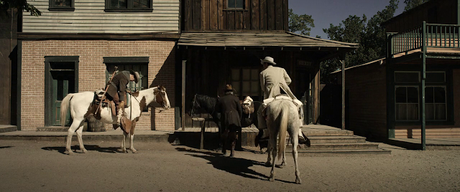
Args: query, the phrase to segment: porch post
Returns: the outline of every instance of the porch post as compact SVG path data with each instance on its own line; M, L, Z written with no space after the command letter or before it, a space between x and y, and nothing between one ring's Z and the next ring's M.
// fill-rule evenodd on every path
M341 73L342 77L341 81L342 85L342 117L342 125L341 129L344 130L345 128L345 87L346 89L345 82L345 57L344 55L340 57L341 67Z
M422 150L426 150L426 144L425 131L426 126L425 105L425 90L426 70L426 53L427 49L426 44L427 46L426 37L426 21L423 21L422 30L422 57L421 86L421 103L420 111L421 121L421 138Z
M186 107L185 101L186 83L185 85L186 75L186 61L188 60L182 60L182 91L181 95L182 101L182 107L181 114L182 116L181 121L182 127L182 131L185 131L185 105Z

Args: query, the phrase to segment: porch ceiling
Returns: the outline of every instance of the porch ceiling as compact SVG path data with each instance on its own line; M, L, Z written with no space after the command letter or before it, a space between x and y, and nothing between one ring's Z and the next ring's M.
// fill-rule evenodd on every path
M329 40L311 37L288 32L234 32L212 33L207 32L199 33L194 32L192 33L182 33L178 43L179 46L215 47L231 47L254 48L270 48L274 47L289 48L289 49L294 48L298 50L351 50L358 48L358 44L354 43L349 43Z

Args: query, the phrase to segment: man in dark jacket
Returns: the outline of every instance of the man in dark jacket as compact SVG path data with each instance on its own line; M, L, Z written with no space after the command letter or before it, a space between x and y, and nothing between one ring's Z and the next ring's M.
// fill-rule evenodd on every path
M107 93L106 95L108 99L114 101L115 104L117 109L115 112L117 116L117 120L118 124L114 124L114 128L117 129L119 125L120 119L124 114L124 110L126 102L126 94L128 83L131 81L138 82L140 77L138 72L132 71L121 71L112 78L107 84Z
M241 124L242 110L240 102L238 97L233 94L233 90L231 85L227 84L225 90L224 89L225 95L220 97L216 106L216 111L221 112L221 125L223 130L222 137L221 136L223 144L222 150L222 154L226 155L226 147L227 139L229 139L231 143L231 152L230 156L233 156L236 143L236 140L238 140L237 132L241 132Z

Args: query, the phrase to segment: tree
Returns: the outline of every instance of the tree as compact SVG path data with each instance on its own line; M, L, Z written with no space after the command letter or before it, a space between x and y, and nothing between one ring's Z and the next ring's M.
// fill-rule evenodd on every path
M428 1L429 0L404 0L404 2L406 5L404 9L404 11L407 11L424 3Z
M379 11L367 21L367 18L364 14L361 19L355 15L351 15L345 20L337 26L330 24L329 28L323 30L331 40L353 43L358 43L359 45L358 49L345 55L345 59L346 67L362 64L374 60L385 57L385 51L386 33L380 24L387 20L392 18L398 6L399 0L390 0L388 5L381 11ZM323 82L330 82L329 75L332 72L340 68L341 64L337 59L325 61L321 65L321 74Z
M41 12L31 4L27 3L27 0L0 0L0 16L4 16L8 15L8 10L13 9L20 10L24 10L28 12L30 12L31 15L36 16L40 16L41 14Z
M311 27L315 27L314 22L314 20L311 15L305 15L307 14L299 15L295 14L292 9L289 9L288 15L289 19L289 31L292 32L300 32L300 34L309 36L310 35Z

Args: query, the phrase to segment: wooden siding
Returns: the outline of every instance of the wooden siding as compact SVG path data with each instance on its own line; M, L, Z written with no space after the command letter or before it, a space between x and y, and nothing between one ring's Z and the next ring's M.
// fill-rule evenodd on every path
M428 23L456 24L460 24L458 17L459 12L458 7L458 0L432 0L418 7L403 13L391 19L383 24L387 32L405 32L416 28L422 26L422 21L426 21Z
M226 9L227 0L187 0L183 2L183 32L200 31L222 31L245 30L277 30L284 31L288 30L288 0L245 0L244 9Z
M49 11L49 0L36 0L27 2L37 7L42 13L40 17L30 16L30 14L24 13L23 24L23 32L61 33L149 33L153 32L172 33L179 33L179 0L153 0L153 12L105 12L105 0L83 0L75 1L75 11Z
M346 129L354 131L356 134L370 138L378 138L382 139L387 138L387 125L386 121L387 117L386 88L386 71L385 66L380 64L380 60L373 63L359 67L346 70L345 74L346 80L345 79L347 93L346 102L346 108L347 124ZM340 80L341 73L337 73Z

